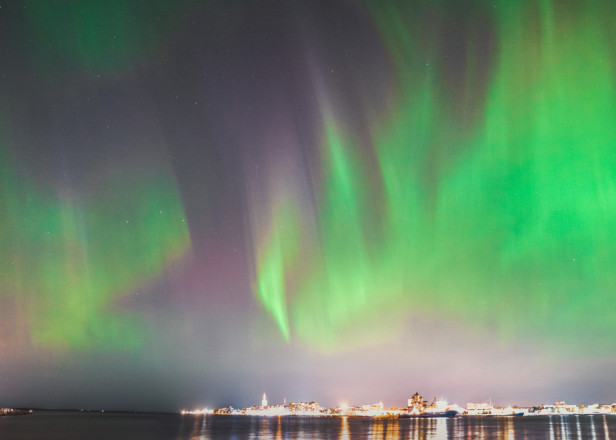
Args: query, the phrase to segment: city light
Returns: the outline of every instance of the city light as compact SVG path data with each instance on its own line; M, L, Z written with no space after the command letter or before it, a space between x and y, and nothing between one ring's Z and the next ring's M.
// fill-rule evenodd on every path
M521 407L516 405L500 406L493 406L492 402L467 403L465 407L435 397L431 403L425 400L419 393L415 393L408 401L406 408L392 408L386 409L382 401L377 403L370 404L352 405L345 401L340 403L336 408L324 408L317 402L313 401L307 402L303 401L286 403L286 398L283 404L269 406L265 393L260 404L241 409L231 407L212 409L181 410L182 415L217 415L290 416L320 416L329 417L333 416L368 417L378 418L382 417L401 418L441 418L499 416L503 417L524 416L565 415L616 414L616 403L608 404L567 404L563 401L559 401L554 404L541 404L530 407Z

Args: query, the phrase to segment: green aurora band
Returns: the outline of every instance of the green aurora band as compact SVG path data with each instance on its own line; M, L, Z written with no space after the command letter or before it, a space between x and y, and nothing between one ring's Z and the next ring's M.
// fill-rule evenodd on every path
M366 2L365 7L376 23L397 75L389 113L373 120L370 130L375 162L360 153L360 141L346 130L341 118L324 111L322 162L324 180L313 185L320 189L316 219L306 219L306 210L280 216L274 209L265 241L258 243L256 295L276 321L285 340L296 338L324 350L393 336L409 318L420 315L453 320L472 332L489 333L508 343L534 335L545 344L595 351L614 350L616 271L616 104L615 75L616 11L609 1L564 2L504 1L476 2L465 20L466 49L457 89L451 90L439 42L444 37L442 27L425 25L421 18L430 17L443 24L455 2ZM477 26L491 29L493 42L488 59L481 62ZM375 164L379 171L376 186L368 172ZM316 222L316 231L305 226ZM481 69L488 71L481 81Z
M145 324L136 314L122 310L118 301L124 294L133 293L184 253L189 247L189 236L179 195L173 179L163 172L143 177L138 185L129 185L121 179L110 179L98 196L83 200L73 197L59 196L50 190L46 191L16 173L4 154L0 154L0 207L0 257L4 263L0 269L0 297L12 299L18 310L27 320L32 342L35 346L74 349L136 349L143 343L146 330Z
M117 72L135 65L138 61L150 58L163 52L167 36L174 30L182 14L192 5L197 4L192 0L179 0L175 1L157 0L140 1L132 0L95 1L79 2L68 0L30 0L25 10L30 28L30 33L35 39L34 50L37 60L41 65L56 64L60 61L73 65L78 65L87 70L105 73Z
M149 329L138 314L122 310L121 298L140 289L186 252L191 243L180 196L172 173L165 169L143 174L135 186L135 176L109 175L104 179L97 194L61 195L40 187L20 175L0 145L0 257L3 264L0 270L0 297L12 302L20 316L25 316L32 341L35 346L74 349L137 349L144 341ZM24 8L33 60L57 90L59 66L106 74L108 79L164 50L165 41L176 21L190 1L171 2L155 0L146 3L128 0L83 2L32 0Z

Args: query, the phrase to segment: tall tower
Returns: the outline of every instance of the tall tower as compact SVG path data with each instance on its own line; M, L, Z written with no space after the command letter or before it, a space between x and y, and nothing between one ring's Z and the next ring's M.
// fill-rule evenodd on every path
M262 400L262 405L260 406L264 407L267 407L268 405L266 394L264 392Z

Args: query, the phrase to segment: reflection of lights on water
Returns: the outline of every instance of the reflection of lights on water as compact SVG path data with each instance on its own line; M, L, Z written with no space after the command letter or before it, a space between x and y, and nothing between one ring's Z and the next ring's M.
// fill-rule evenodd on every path
M568 439L570 438L568 431L568 428L565 422L566 422L566 417L562 415L560 417L560 434L559 438Z
M262 423L261 436L264 437L268 437L269 433L269 422L268 418L262 418L261 423Z
M368 426L367 433L367 437L370 438L372 434L372 424L371 422Z
M416 420L413 420L410 426L412 429L413 427L413 438L418 438L419 432L419 428L418 424Z
M471 428L471 423L467 421L467 424L466 439L469 440L473 438L473 432Z
M278 416L277 419L277 425L278 427L276 435L276 440L282 440L281 422L280 416Z
M397 419L393 419L395 420L389 420L387 423L387 428L386 433L385 440L398 440L399 438L399 423Z
M448 428L448 426L447 419L439 418L440 419L436 419L436 422L434 428L434 435L432 438L435 440L447 440Z
M514 430L514 426L512 418L508 418L506 427L507 439L508 440L513 440L515 439Z
M194 440L208 440L211 438L207 434L207 429L206 422L207 418L205 416L201 417L194 418L194 422L191 434L190 433L190 438Z
M200 429L200 435L199 440L206 440L206 417L202 417L202 421Z
M612 415L570 415L545 416L535 418L529 417L462 417L450 419L434 418L399 419L395 418L353 418L345 417L323 418L325 426L319 423L315 427L315 420L301 417L252 417L244 424L237 425L233 422L225 438L242 438L242 432L247 440L268 439L272 440L309 439L322 438L321 435L338 431L337 440L347 440L365 438L379 440L448 440L453 438L471 440L529 440L535 437L538 433L552 440L615 440ZM225 435L219 428L232 418L199 416L195 417L182 417L177 439L204 440L212 440ZM354 424L354 436L350 430L350 424Z
M210 436L208 435L207 434L206 430L205 417L204 417L199 438L199 440L210 440Z
M370 438L377 438L379 439L383 437L384 431L383 421L381 420L372 420L372 423L370 424L371 428L371 434Z
M339 440L350 440L351 437L350 434L349 426L347 417L342 417L341 430L340 428Z
M449 423L455 423L453 420L440 418L417 418L409 420L409 427L405 438L429 440L438 440L447 439L449 428ZM387 424L385 435L385 439L395 439L402 438L403 433L400 432L400 422L396 419L392 420L390 419ZM469 430L467 433L468 438L473 438ZM463 425L459 429L464 430ZM379 435L375 438L381 438Z

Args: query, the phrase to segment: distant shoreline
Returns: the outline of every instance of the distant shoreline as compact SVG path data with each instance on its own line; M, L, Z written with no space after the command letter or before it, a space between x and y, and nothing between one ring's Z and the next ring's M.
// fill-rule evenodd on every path
M7 408L1 410L0 412L0 416L6 416L25 415L29 415L33 413L33 410L29 409L5 409Z
M25 415L37 413L50 412L82 413L93 414L133 414L166 415L179 415L179 412L161 411L140 411L118 410L85 409L67 409L33 408L16 408L9 412L4 412L0 411L0 416L9 415Z

